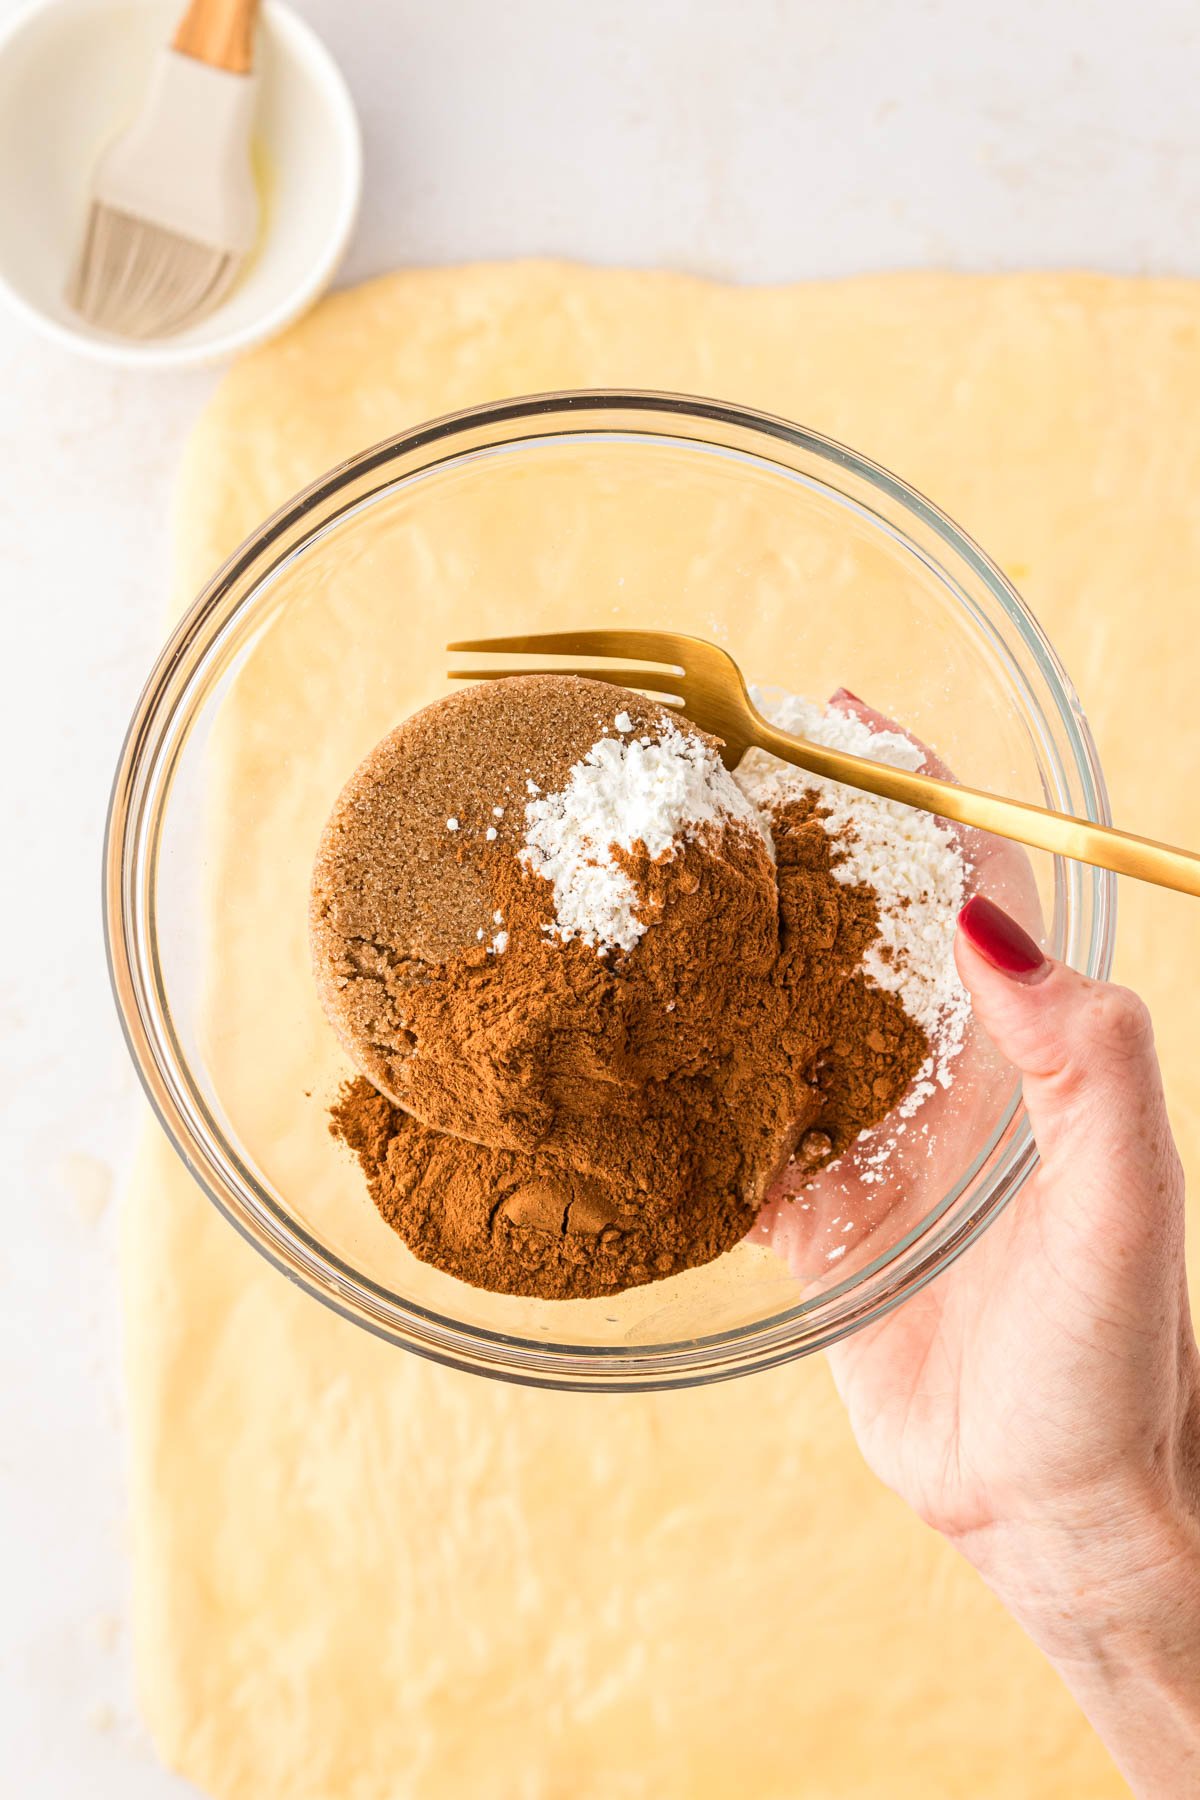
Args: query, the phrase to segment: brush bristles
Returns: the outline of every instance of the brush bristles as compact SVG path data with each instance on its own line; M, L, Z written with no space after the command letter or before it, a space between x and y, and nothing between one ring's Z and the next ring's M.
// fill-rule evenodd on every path
M143 339L173 335L210 313L226 296L240 268L242 258L176 234L95 201L91 209L77 264L68 289L68 303L93 326L120 336Z

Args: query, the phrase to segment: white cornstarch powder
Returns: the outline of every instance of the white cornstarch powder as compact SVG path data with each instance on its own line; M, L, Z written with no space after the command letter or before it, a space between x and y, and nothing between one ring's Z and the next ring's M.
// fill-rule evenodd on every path
M893 993L930 1040L931 1052L901 1110L908 1117L937 1085L950 1086L950 1063L960 1049L971 1007L952 958L957 915L965 899L965 862L956 834L932 815L824 780L755 750L743 760L734 779L768 818L773 808L804 792L816 793L827 832L838 841L834 876L846 885L868 884L878 896L879 934L864 956L863 971L883 989ZM912 771L920 767L923 752L903 733L876 730L852 714L778 691L750 689L754 704L778 728L830 747Z
M609 949L632 950L647 927L638 917L639 897L634 883L615 861L613 850L630 850L640 842L652 859L673 854L679 841L696 836L700 828L739 819L749 825L770 845L769 835L756 810L707 744L668 725L658 740L603 737L570 769L566 786L560 792L532 798L525 808L525 843L518 855L532 870L553 884L556 922L551 929L564 940L579 938L602 954ZM617 730L632 729L626 713L614 720Z

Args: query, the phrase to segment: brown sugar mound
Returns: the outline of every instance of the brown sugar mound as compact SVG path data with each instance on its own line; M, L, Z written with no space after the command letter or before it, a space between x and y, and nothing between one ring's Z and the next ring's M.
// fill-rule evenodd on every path
M310 919L315 971L323 1005L348 1054L379 1090L431 1127L500 1148L566 1147L588 1159L575 1125L586 1114L603 1140L593 1156L610 1159L609 1140L622 1121L637 1126L646 1082L667 1080L721 1062L755 1014L749 988L771 968L778 953L777 905L771 856L763 834L745 825L707 830L640 884L654 949L606 956L584 943L554 937L554 889L519 861L529 794L560 790L572 768L625 712L633 736L678 731L706 746L711 742L689 722L633 692L571 677L519 678L464 690L418 713L380 743L344 788L322 837L314 870Z

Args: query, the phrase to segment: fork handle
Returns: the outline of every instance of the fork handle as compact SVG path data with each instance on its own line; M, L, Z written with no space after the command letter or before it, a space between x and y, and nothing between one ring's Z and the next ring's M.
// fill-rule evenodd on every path
M172 44L175 51L219 69L238 74L249 74L253 65L254 36L260 0L192 0L177 28Z
M1046 851L1200 897L1200 854L1023 802L911 772L798 739L756 719L755 742L763 750L810 773Z

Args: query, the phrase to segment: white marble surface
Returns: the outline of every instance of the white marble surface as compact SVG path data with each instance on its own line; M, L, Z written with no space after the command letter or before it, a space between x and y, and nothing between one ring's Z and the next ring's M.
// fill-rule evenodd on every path
M1076 264L1116 271L1200 274L1200 144L1194 127L1200 17L1184 0L1144 0L1134 18L1114 1L864 0L843 8L802 0L529 0L491 1L302 0L301 9L335 47L362 110L367 149L366 204L345 280L396 266L542 252L768 281L928 263L983 269ZM109 778L126 718L161 634L171 482L181 443L215 376L137 378L78 363L0 317L0 549L5 651L0 723L2 826L8 874L0 893L7 966L0 978L0 1112L5 1228L0 1254L0 1718L5 1792L67 1800L163 1800L193 1791L158 1767L135 1717L129 1676L114 1208L138 1108L108 994L99 923L99 855Z

